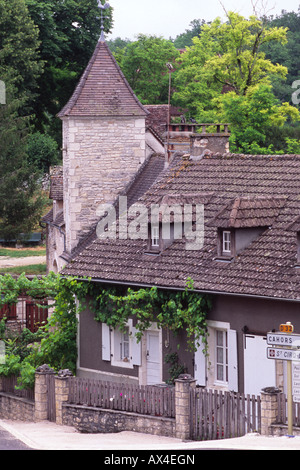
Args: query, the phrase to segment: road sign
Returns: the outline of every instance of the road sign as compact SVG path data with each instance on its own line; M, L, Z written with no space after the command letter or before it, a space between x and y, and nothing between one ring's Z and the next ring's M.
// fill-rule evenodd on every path
M274 333L267 333L267 344L271 345L290 346L288 347L296 346L300 346L300 335L294 334Z
M288 323L284 324L281 324L279 329L280 329L281 332L290 333L292 333L294 329L292 324Z
M270 359L284 360L293 361L300 361L300 350L293 349L275 348L267 348L267 357Z
M293 363L292 368L292 387L293 401L296 402L300 402L300 364L298 363Z

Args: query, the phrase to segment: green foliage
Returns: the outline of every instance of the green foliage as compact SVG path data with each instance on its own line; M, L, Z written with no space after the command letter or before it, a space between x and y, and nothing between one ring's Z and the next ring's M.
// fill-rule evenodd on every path
M280 27L267 28L264 21L252 16L247 20L237 13L229 12L224 23L218 17L210 24L204 24L198 37L193 38L193 44L180 58L180 69L175 78L176 93L174 95L175 104L188 107L202 122L206 112L218 111L214 99L220 97L223 91L231 90L239 96L244 96L249 89L259 84L269 84L270 76L284 78L287 73L287 68L278 64L274 64L266 58L261 46L274 42L286 43L286 28Z
M175 65L175 59L179 56L179 52L170 41L162 38L140 34L137 41L130 43L125 49L121 55L115 55L119 60L119 64L130 85L141 101L145 104L159 104L168 102L169 76L168 69L166 65L168 63Z
M196 19L192 21L191 21L189 27L190 25L190 29L186 29L184 33L177 35L173 42L175 47L178 49L184 49L193 45L193 38L199 35L201 31L202 27L205 23L205 20Z
M101 32L100 11L96 0L25 0L31 17L38 30L40 42L40 57L45 63L44 72L38 81L39 91L39 97L35 104L34 112L36 117L35 122L36 129L43 133L47 132L60 144L61 140L59 120L53 119L66 103L72 94L77 83L93 53ZM112 27L112 15L113 9L105 10L105 31L109 32Z
M37 95L37 82L43 70L43 62L40 58L38 49L40 45L38 38L38 30L31 19L26 5L25 0L0 0L0 79L5 81L7 87L9 85L14 87L17 92L18 100L23 99L23 104L22 115L26 115L29 110L32 111L33 102Z
M248 90L247 94L243 96L232 92L223 95L220 100L223 117L224 120L231 123L231 147L232 151L249 154L270 154L282 152L282 149L274 149L272 144L266 145L266 136L269 130L274 127L282 127L288 119L295 121L299 120L300 116L298 109L286 103L281 104L276 98L270 85L261 84Z
M95 313L95 319L121 330L125 328L129 317L134 317L137 321L136 327L137 331L136 335L138 342L145 331L154 320L160 328L167 328L175 333L185 327L188 338L188 345L192 351L201 344L205 347L207 330L206 317L211 307L211 302L209 297L193 292L193 282L188 280L187 288L182 292L176 292L154 288L143 288L134 290L118 287L98 286L87 280L79 281L72 278L65 278L53 273L41 278L27 279L25 275L15 278L9 275L0 276L0 306L16 303L21 292L37 300L46 298L53 299L51 306L54 310L45 326L39 328L38 332L33 334L26 330L16 336L9 336L5 330L4 319L0 325L1 338L6 344L6 359L5 364L0 365L0 375L19 375L19 387L25 387L32 386L34 382L34 374L37 367L46 363L56 371L67 368L76 374L77 348L76 338L77 332L77 316L86 306L86 299L91 297L90 306ZM172 376L180 373L181 367L172 360Z
M16 91L9 83L6 89L7 95L7 105L0 105L0 140L1 144L0 151L0 234L7 239L17 238L20 233L30 233L33 228L40 220L46 201L41 191L41 182L40 175L33 166L29 163L26 152L26 144L29 127L28 119L24 117L20 117L22 106L25 102L16 98Z
M0 276L0 305L16 303L20 295L25 293L36 300L46 298L53 299L53 304L49 306L55 308L46 325L40 328L35 335L26 330L13 339L2 332L2 336L6 347L6 363L0 366L0 375L20 375L19 384L23 387L33 384L35 369L46 362L56 371L67 367L75 373L76 368L77 352L76 338L77 330L77 314L80 310L80 306L76 302L76 294L80 298L85 296L87 283L80 283L71 279L65 279L53 273L41 278L37 277L31 280L22 275L16 279L9 275Z
M272 83L275 96L280 99L281 102L291 102L291 87L293 82L299 79L299 66L300 44L300 11L298 8L298 12L288 12L283 10L279 16L266 18L266 20L268 27L281 27L288 28L287 35L287 44L275 43L270 43L263 45L262 50L266 53L266 58L273 62L287 67L288 71L286 81L276 80L272 76Z
M59 164L59 155L58 146L55 140L49 135L38 132L32 134L28 137L27 146L27 151L29 163L31 164L39 170L43 171L45 173L49 173L49 167Z
M183 365L179 363L179 358L177 352L165 355L165 362L170 365L169 371L170 379L166 382L173 385L176 378L177 379L179 375L184 373L185 369Z
M287 146L287 153L290 154L300 154L300 140L289 138L287 136L286 140Z
M184 291L172 291L156 288L158 287L134 289L129 288L125 290L117 287L101 287L97 292L93 286L93 299L90 305L95 313L95 319L99 321L107 324L113 328L125 329L127 322L130 317L134 317L137 321L136 328L136 337L139 342L144 333L150 326L152 322L156 322L159 328L167 328L175 333L183 328L186 329L189 349L194 351L195 345L200 345L206 337L206 317L211 307L211 302L209 297L193 292L193 284L189 280L187 287Z

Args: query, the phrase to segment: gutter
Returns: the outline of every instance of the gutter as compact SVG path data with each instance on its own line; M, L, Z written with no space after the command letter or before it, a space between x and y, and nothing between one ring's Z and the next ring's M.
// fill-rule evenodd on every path
M300 303L300 299L292 299L275 297L250 294L246 294L230 293L219 291L207 291L199 289L188 289L188 291L193 292L209 295L215 295L232 296L246 298L251 298L263 300L274 300L295 303ZM102 284L106 284L123 285L131 287L142 287L147 288L156 287L160 289L166 290L179 291L184 291L185 288L168 287L155 285L143 284L144 283L123 282L110 280L89 278L91 279L83 278L73 278L78 281L92 282ZM65 275L62 277L66 277L69 275Z

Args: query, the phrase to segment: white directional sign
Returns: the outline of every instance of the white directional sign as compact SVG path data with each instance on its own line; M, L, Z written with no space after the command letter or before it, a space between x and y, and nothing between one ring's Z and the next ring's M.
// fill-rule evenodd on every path
M300 402L300 364L294 363L293 362L292 371L292 387L293 401L296 402Z
M300 350L279 348L267 348L267 357L270 359L284 360L293 361L300 361Z
M293 334L277 333L267 333L267 344L271 345L295 347L295 346L299 346L300 348L300 335Z

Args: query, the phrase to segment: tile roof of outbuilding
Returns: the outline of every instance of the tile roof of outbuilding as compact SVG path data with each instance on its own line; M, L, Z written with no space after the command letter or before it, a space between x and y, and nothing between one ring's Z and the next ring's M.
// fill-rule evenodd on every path
M108 47L105 41L99 40L95 49L94 53L75 90L68 102L57 116L61 118L68 116L116 116L141 116L145 117L148 113L136 96L129 85L125 77Z
M235 155L211 155L195 162L185 156L177 155L168 169L140 200L149 207L153 204L160 204L163 198L180 198L198 194L205 204L204 216L205 222L204 245L202 249L194 251L186 250L185 239L175 241L157 256L146 254L147 240L96 239L82 250L63 270L63 274L79 277L87 276L99 281L184 289L188 278L192 278L196 289L202 291L240 295L261 296L281 299L300 300L300 270L295 267L297 259L297 231L300 209L300 155L265 156ZM262 210L258 207L263 201L268 203L265 216L271 224L231 262L220 262L217 258L217 226L213 222L222 212L232 208L239 197L242 202L251 202L247 209ZM253 225L253 218L247 216Z

